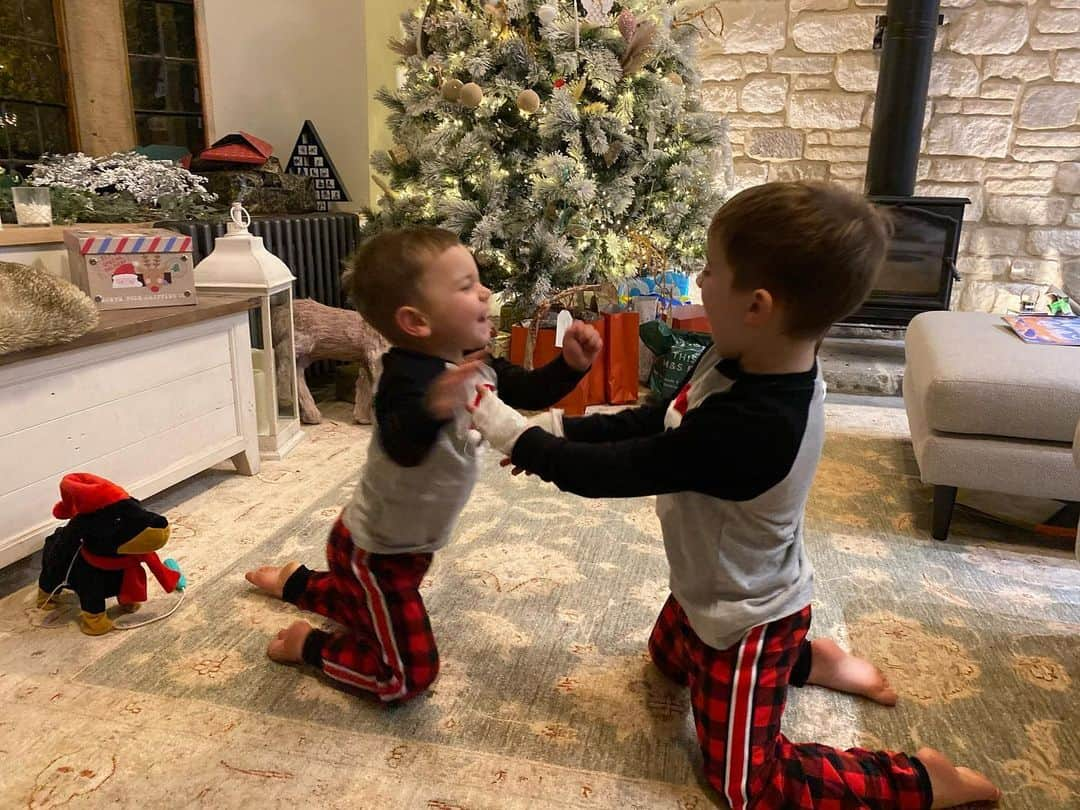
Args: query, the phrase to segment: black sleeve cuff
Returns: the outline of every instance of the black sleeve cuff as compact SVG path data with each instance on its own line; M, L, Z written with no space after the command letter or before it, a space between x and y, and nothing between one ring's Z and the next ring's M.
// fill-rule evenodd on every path
M573 391L588 372L572 370L561 354L547 364L530 372L503 359L496 358L489 361L498 376L498 395L505 403L517 409L528 410L542 410L550 407Z
M563 415L563 434L566 439L573 441L579 441L583 440L582 433L577 430L577 425L584 417L572 417Z
M305 663L322 670L323 662L322 650L325 644L330 639L330 634L325 631L317 629L313 629L308 635L305 640L302 652L302 657Z
M295 604L306 589L308 579L313 572L304 565L300 565L290 576L286 581L283 587L282 600L294 604Z
M556 438L539 427L531 427L519 436L511 451L511 460L516 466L520 466L530 472L538 472L531 462L543 457L543 453L546 440Z

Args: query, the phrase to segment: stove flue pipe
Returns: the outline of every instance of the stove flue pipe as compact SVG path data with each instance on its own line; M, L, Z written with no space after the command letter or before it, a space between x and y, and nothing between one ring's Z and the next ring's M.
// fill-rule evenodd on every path
M911 196L914 190L939 11L939 0L888 0L885 28L867 165L866 191L869 196Z

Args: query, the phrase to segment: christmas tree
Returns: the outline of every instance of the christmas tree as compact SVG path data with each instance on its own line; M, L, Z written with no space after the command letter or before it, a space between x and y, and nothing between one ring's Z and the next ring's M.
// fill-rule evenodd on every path
M384 193L375 209L367 211L366 233L408 224L434 224L456 231L477 256L484 282L526 308L567 286L638 273L643 249L660 254L671 269L693 270L702 263L705 228L730 182L730 152L723 121L702 109L694 49L699 34L690 17L680 19L671 3L654 0L567 0L543 3L531 0L431 0L403 19L404 37L391 45L402 56L403 80L398 90L381 90L378 97L389 109L394 148L372 155L373 166Z

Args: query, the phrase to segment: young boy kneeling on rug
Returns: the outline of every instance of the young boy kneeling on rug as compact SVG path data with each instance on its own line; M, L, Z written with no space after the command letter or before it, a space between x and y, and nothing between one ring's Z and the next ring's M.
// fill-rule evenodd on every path
M332 529L327 548L329 570L315 572L298 563L262 567L245 574L248 580L268 593L339 622L345 629L330 634L297 620L269 643L268 656L278 662L308 662L338 681L371 692L386 702L406 700L425 690L436 679L439 663L436 645L419 587L435 551L445 545L477 479L477 437L465 407L479 379L496 385L501 396L518 407L534 410L547 408L572 391L603 347L598 333L585 323L575 322L564 335L562 356L532 373L503 360L463 362L467 351L488 344L490 291L481 284L473 257L451 232L433 228L412 228L381 233L366 241L351 259L342 284L359 311L393 346L383 357L383 371L374 400L375 427L362 477L354 496Z
M882 685L880 672L833 646L819 650L806 642L811 616L812 568L803 548L803 513L824 440L824 388L815 346L832 324L856 309L867 296L886 254L887 222L861 197L833 185L805 182L765 184L739 193L718 212L709 228L706 267L698 279L714 342L678 395L667 404L560 422L555 414L538 430L484 388L473 417L477 429L518 468L587 498L655 495L670 569L671 593L652 631L648 649L657 668L674 682L688 686L707 778L734 808L930 808L998 798L1000 792L981 774L955 766L939 752L924 747L915 755L792 743L779 731L789 683L816 682L876 698Z

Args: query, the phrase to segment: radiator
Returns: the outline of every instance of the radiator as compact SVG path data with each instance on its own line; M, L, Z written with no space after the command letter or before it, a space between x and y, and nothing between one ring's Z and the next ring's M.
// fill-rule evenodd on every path
M339 284L344 261L358 245L359 221L354 213L322 213L301 215L258 216L252 218L250 233L262 237L268 250L283 261L296 277L294 298L309 298L330 306L349 307ZM202 221L167 221L156 224L192 237L193 260L196 264L212 251L215 239L225 233L225 224Z
M318 213L299 215L253 216L249 229L252 234L263 238L266 248L286 264L296 278L294 298L309 298L329 306L351 308L341 290L340 279L344 261L358 246L359 218L353 213ZM226 232L226 224L201 221L167 221L156 224L192 237L193 261L196 265L213 250L215 240ZM321 361L311 365L308 370L309 383L314 378L324 379L333 374L339 363L335 361Z

